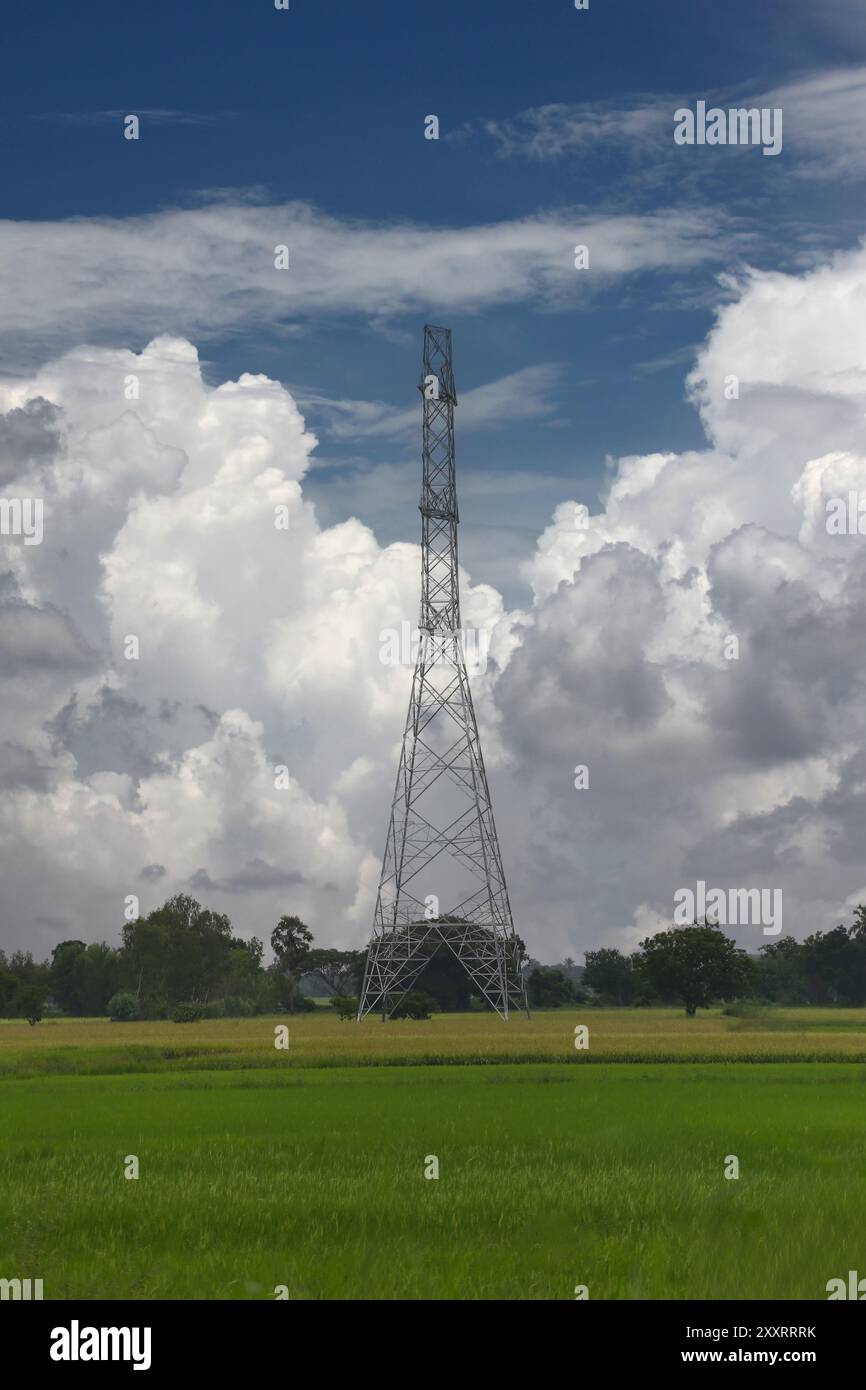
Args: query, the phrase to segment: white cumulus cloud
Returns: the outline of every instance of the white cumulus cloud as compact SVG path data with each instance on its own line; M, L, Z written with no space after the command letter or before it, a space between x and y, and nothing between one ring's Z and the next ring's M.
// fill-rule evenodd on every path
M45 542L34 548L4 538L0 615L3 744L0 748L0 853L14 941L43 951L67 933L114 936L126 894L140 893L143 911L181 888L230 913L240 930L265 935L283 910L307 917L322 943L360 944L368 931L411 670L380 661L381 632L416 620L420 554L413 544L382 546L361 517L323 528L303 490L315 442L288 391L260 375L209 387L189 341L161 335L140 352L79 347L0 387L0 414L15 445L13 489L45 496ZM496 589L464 579L464 622L492 631L490 665L474 686L517 925L533 953L548 960L598 944L631 945L671 917L674 890L702 879L714 886L782 888L786 931L831 926L866 889L866 700L866 536L827 533L827 502L866 490L865 253L861 248L800 276L750 272L736 282L688 382L708 436L704 451L646 453L611 462L609 489L596 513L564 499L526 569L535 600L526 612L507 612ZM755 948L765 939L757 927L740 929L740 941ZM588 765L589 789L574 789L576 765ZM129 377L139 378L138 399L126 398ZM127 660L128 638L138 638L139 658Z

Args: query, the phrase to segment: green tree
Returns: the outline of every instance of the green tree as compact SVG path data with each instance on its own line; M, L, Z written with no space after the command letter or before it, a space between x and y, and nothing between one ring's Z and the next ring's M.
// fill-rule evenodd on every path
M18 983L10 967L4 951L0 950L0 1011L4 1016L10 1010L18 988Z
M263 1004L263 987L264 973L261 966L264 947L261 941L254 937L249 941L233 937L227 956L223 978L218 988L224 998L241 998L251 1000L256 1007Z
M415 982L416 988L436 1001L442 1012L467 1012L471 1006L473 983L464 966L444 943L435 952L422 969Z
M358 976L365 953L359 951L343 951L336 949L315 949L308 952L303 961L303 970L305 974L316 975L328 989L337 995L344 995L346 990L359 984Z
M805 939L803 944L805 952L805 971L813 993L817 996L817 1002L836 1003L853 1007L862 1006L866 1000L866 935L862 935L859 920L848 930L842 924L826 933L820 931Z
M181 1001L202 1003L213 997L226 976L233 939L230 918L204 907L188 895L177 895L147 916L124 925L122 953L123 960L122 981L126 989L136 992L145 1012L153 1013Z
M858 904L855 910L855 919L853 924L849 930L849 935L853 938L866 940L866 905Z
M8 960L8 966L19 986L29 985L38 986L43 989L43 998L50 994L50 967L48 963L41 963L34 961L32 953L16 950Z
M310 951L313 935L309 928L296 916L283 915L271 934L270 942L275 958L274 972L285 985L284 997L279 1001L294 1011L300 976L304 973L305 961Z
M431 1013L439 1010L436 1002L430 995L420 991L411 991L406 993L391 1015L392 1019L397 1020L402 1019L425 1020L431 1018Z
M574 986L561 969L539 966L530 972L527 982L527 993L530 1006L537 1008L555 1008L571 1003L577 1002L578 997Z
M25 985L19 988L16 1000L16 1011L25 1018L32 1027L42 1019L44 1006L44 991L39 985Z
M586 965L582 983L601 997L603 1001L621 1005L632 1004L639 987L631 958L614 948L601 948L595 951L586 951L585 956Z
M61 941L53 948L50 969L52 995L62 1011L73 1016L83 1014L83 990L84 958L86 950L86 942L76 939Z
M187 1002L181 1002L175 1005L172 1016L172 1021L176 1023L190 1023L199 1021L201 1018L201 1007L195 1003Z
M136 996L129 992L118 992L108 1001L107 1010L111 1021L134 1021L138 1016L138 1001Z
M758 996L772 1002L789 1006L811 1002L812 993L806 967L808 953L803 943L789 936L782 936L779 940L761 946L755 968L755 991Z
M739 998L750 992L753 980L753 966L746 953L742 950L715 925L697 923L692 926L665 931L643 941L638 963L641 972L654 991L663 997L675 997L682 1001L688 1016L694 1016L698 1007L709 1007L715 1000Z
M270 944L275 956L282 967L292 972L299 971L310 951L313 934L298 916L283 915L271 933Z
M108 1001L119 988L121 968L120 953L103 942L94 942L87 946L81 961L81 981L80 988L81 1012L87 1016L105 1015L108 1010Z
M153 1007L167 999L169 971L169 944L165 924L154 913L124 924L122 931L121 962L121 992L132 993L142 1004L145 1011L151 1011Z

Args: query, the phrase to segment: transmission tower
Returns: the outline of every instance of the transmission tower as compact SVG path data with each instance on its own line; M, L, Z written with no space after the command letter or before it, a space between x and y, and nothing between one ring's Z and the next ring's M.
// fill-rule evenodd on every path
M390 1015L439 948L450 950L463 966L479 992L505 1020L511 1007L527 1008L518 939L515 935L467 672L466 641L460 622L454 434L455 393L449 328L425 326L422 380L422 575L419 644L357 1020L373 1010Z

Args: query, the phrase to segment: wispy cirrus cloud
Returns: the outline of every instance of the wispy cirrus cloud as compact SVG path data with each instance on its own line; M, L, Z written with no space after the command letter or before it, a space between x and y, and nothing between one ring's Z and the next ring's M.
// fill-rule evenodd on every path
M562 367L553 363L534 365L462 393L459 398L460 431L517 420L538 419L554 416L558 407L554 396L562 375ZM418 432L419 407L397 410L382 402L339 400L295 390L294 395L303 409L320 409L328 421L327 432L335 439L377 438L391 440L414 439Z
M726 265L751 242L732 219L711 208L618 215L567 209L488 224L437 227L404 221L387 224L335 218L306 203L258 204L245 194L243 198L125 218L79 217L56 221L0 222L0 333L22 361L85 338L94 341L156 333L194 333L201 339L249 325L287 331L313 316L355 313L381 325L406 311L475 312L504 304L533 302L548 310L569 307L613 278L651 271L681 276L701 265ZM575 272L574 246L590 246L592 272ZM289 247L289 269L275 269L275 250Z
M128 115L135 114L140 120L162 125L185 125L203 127L224 125L237 118L235 113L227 112L201 113L160 108L133 107L94 111L31 113L28 119L86 126L122 122Z
M866 64L802 77L775 88L756 98L756 104L781 108L784 113L786 146L798 158L800 172L808 173L809 177L836 178L866 170L866 145L862 136L866 123Z
M487 136L493 143L497 156L504 159L521 158L542 161L596 153L601 145L643 145L657 141L671 121L671 99L654 96L633 98L625 107L612 103L553 103L526 109L511 117L483 119L468 123L457 135L462 140L474 136Z
M683 152L673 144L674 110L693 105L698 98L723 108L736 107L780 108L783 112L786 159L783 172L828 178L866 169L866 146L861 135L866 124L866 64L795 75L789 81L762 92L749 87L632 96L623 101L598 103L555 103L526 109L510 117L481 119L466 124L453 138L465 142L476 138L491 142L497 158L549 162L566 159L583 160L616 150L627 160L642 162L642 178L651 177L653 165L665 177L673 160L684 164ZM711 178L719 165L704 159L701 172Z

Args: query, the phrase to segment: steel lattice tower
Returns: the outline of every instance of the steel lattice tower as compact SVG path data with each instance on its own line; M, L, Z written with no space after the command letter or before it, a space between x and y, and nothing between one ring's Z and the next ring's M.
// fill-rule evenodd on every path
M422 582L419 644L357 1021L374 1009L388 1017L441 946L454 953L482 995L505 1020L511 1007L526 1008L525 986L520 968L520 944L515 934L467 671L459 599L454 424L455 393L449 328L425 326L422 381ZM440 912L442 899L454 905Z

